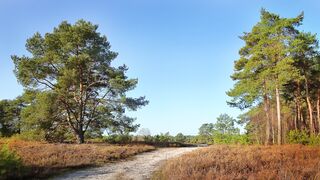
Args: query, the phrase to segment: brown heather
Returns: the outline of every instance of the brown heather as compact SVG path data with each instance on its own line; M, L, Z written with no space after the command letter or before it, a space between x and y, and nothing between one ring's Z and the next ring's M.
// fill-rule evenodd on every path
M107 162L110 162L115 160L127 158L136 154L143 152L154 150L155 148L151 146L145 145L126 145L122 146L118 145L110 145L101 143L99 144L52 144L41 142L26 141L16 140L0 140L0 147L4 144L8 144L10 149L15 151L21 158L24 166L25 167L24 172L16 172L18 177L45 177L54 173L61 172L68 169L72 168L76 168L88 166L97 166Z
M209 147L192 152L168 161L161 167L159 171L154 174L154 179L176 180L195 179L258 179L256 180L265 179L320 179L320 148L298 145L268 146L240 146L214 145Z

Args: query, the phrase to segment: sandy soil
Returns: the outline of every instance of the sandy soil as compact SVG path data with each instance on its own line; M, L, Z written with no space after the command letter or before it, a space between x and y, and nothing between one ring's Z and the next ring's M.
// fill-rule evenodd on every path
M112 163L107 164L101 167L93 168L89 168L72 172L53 178L54 180L75 179L86 179L103 180L126 179L141 180L150 179L152 174L165 160L182 155L184 153L192 151L199 147L189 147L187 148L162 148L158 150L141 154L134 157L133 159L125 161Z

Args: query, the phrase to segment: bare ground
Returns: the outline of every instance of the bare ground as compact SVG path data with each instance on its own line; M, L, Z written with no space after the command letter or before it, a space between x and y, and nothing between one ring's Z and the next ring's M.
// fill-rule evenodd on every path
M149 179L154 171L163 163L168 159L179 156L187 152L193 151L199 147L189 147L187 148L162 148L155 151L145 153L135 156L133 159L121 162L109 163L101 167L89 168L72 172L53 178L54 180L75 179L92 179L97 180L101 179L101 180L127 179L140 180Z

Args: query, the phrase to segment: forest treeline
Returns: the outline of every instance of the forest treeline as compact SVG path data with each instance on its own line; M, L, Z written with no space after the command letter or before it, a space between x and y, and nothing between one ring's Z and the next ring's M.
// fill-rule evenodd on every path
M288 133L292 136L308 135L310 137L316 137L320 132L320 56L318 46L318 40L316 34L301 30L304 14L302 13L293 18L283 18L262 8L260 21L254 26L250 32L246 32L240 38L246 43L239 51L240 58L234 62L234 73L230 76L235 82L235 86L226 93L232 98L228 103L230 106L240 108L241 110L248 109L248 111L240 116L240 121L246 125L246 130L252 141L257 143L274 144L288 143Z
M124 65L117 67L111 66L118 54L110 50L111 47L106 37L97 32L98 26L84 20L80 20L74 24L63 22L51 32L44 34L36 33L27 40L26 46L29 56L11 56L15 66L14 72L19 82L24 88L24 93L20 96L13 100L0 100L0 136L4 137L17 136L37 140L44 140L52 142L75 141L82 144L86 138L102 138L103 134L109 134L109 142L133 139L128 134L137 130L139 125L134 124L134 118L127 117L124 113L128 110L134 111L148 103L145 97L132 98L127 96L127 92L135 88L137 84L137 79L130 79L125 75L128 68ZM320 141L320 78L320 53L316 34L301 30L304 14L291 18L285 18L262 9L260 21L250 31L245 33L240 37L245 44L239 51L240 58L234 62L234 73L230 76L235 82L234 87L226 93L230 98L229 105L247 111L236 121L227 115L221 115L215 124L209 123L201 126L198 136L183 136L181 142L194 143L200 143L239 142L265 144L279 144L291 142L305 143L314 137ZM163 134L155 137L146 136L146 141L176 141L176 139L168 135ZM234 127L235 122L245 125L246 135L240 135L240 130ZM219 124L230 128L225 131Z

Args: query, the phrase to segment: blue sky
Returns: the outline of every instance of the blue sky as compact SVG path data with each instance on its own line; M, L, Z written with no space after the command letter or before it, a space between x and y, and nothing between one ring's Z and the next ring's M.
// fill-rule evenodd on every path
M226 103L228 98L224 93L232 87L233 83L230 78L233 68L233 61L238 58L238 50L243 46L243 42L238 38L243 32L248 32L259 19L259 12L262 7L286 17L297 16L302 10L306 14L302 29L316 33L320 32L319 18L320 12L320 1L284 0L185 0L105 0L92 0L88 1L80 0L41 0L0 0L0 95L0 99L11 99L21 94L23 89L18 83L13 73L13 64L10 58L12 54L21 55L26 54L25 45L26 39L36 32L44 33L49 32L63 20L73 23L79 19L84 19L99 25L99 31L107 36L113 50L120 53L114 65L125 64L130 68L127 76L140 79L137 88L129 94L135 96L145 95L150 102L150 104L136 112L128 112L132 116L137 117L137 122L144 128L149 128L152 133L169 132L174 135L180 132L187 134L196 134L201 124L214 121L220 113L227 113L236 118L241 112L237 109L228 107Z

